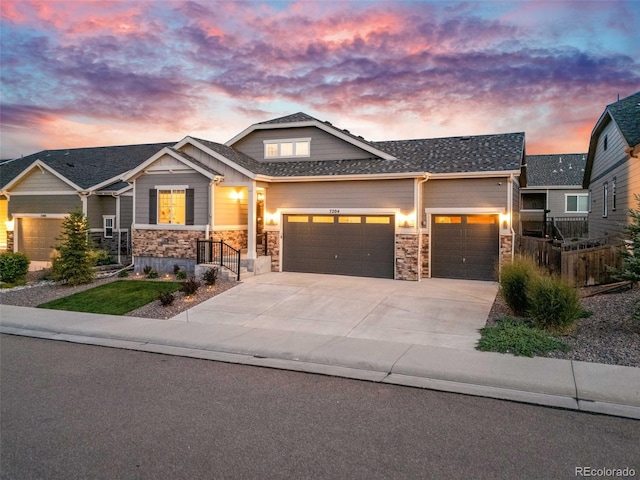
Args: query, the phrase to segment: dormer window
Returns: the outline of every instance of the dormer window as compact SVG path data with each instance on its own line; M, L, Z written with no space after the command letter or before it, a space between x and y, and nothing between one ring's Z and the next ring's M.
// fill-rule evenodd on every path
M264 141L264 146L265 158L269 159L280 158L310 157L310 138L304 138L302 139L267 140Z

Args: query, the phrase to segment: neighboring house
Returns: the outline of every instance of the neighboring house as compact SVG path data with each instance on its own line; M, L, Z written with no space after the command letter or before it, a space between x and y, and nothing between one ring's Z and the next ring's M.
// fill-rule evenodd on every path
M252 125L224 144L190 137L158 151L121 178L133 185L133 256L137 273L148 265L161 271L171 271L176 264L193 271L196 261L196 240L221 239L239 249L245 249L249 265L257 260L259 239L264 238L273 271L307 272L415 280L428 277L495 279L500 262L513 256L514 226L519 225L519 179L524 157L525 133L377 142L372 142L302 113Z
M130 230L133 212L133 194L131 185L122 182L120 178L124 173L138 165L169 143L156 144L53 150L48 150L0 164L0 223L9 229L4 234L6 249L25 253L32 262L31 267L36 269L48 266L62 223L62 219L75 209L81 209L88 218L91 230L91 236L97 245L111 251L118 260L130 254Z
M547 225L555 224L565 239L579 238L586 237L588 232L586 228L589 203L588 190L582 188L587 154L573 154L527 155L525 173L526 180L520 190L521 194L520 216L523 235L541 236L543 234L552 235L551 229L545 228L543 221L548 221Z
M583 187L589 190L591 198L589 213L589 237L596 240L605 237L622 237L629 222L629 209L637 206L633 194L640 194L640 91L615 103L608 105L596 123L591 135Z

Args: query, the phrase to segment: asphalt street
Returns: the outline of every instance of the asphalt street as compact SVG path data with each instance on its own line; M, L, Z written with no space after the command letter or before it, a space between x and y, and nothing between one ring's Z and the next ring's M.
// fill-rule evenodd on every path
M633 469L640 479L640 421L397 386L124 350L4 335L0 339L0 474L2 479L82 479L335 478L520 478L576 478L576 467Z

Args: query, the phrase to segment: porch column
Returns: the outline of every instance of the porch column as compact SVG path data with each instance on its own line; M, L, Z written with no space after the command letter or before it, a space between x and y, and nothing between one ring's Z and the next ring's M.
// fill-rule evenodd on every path
M248 234L247 243L247 259L256 259L257 256L256 247L257 234L256 229L257 218L256 214L257 194L256 182L252 182L247 186L248 198L248 227L247 236Z

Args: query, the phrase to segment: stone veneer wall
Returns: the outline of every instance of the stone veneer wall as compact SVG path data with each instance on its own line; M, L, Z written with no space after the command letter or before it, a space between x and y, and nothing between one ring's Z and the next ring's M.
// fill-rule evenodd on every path
M396 263L396 279L401 280L410 280L417 281L420 277L420 269L419 260L420 254L419 235L415 234L396 234L396 245L395 249Z
M14 250L14 232L12 231L8 231L6 232L7 238L7 244L6 251L11 252L15 251Z
M430 273L429 256L429 234L422 234L421 237L421 278L429 278Z
M196 259L196 243L197 239L203 239L205 234L201 231L185 230L152 230L136 229L133 234L133 252L134 256L146 256L166 258L177 258Z
M276 272L280 270L280 263L279 240L280 231L267 231L267 248L266 255L271 256L271 271Z
M223 241L234 248L238 250L246 249L248 246L248 230L231 230L229 231L215 231L211 232L211 239L215 241Z
M110 251L115 260L118 255L118 232L114 230L113 238L105 238L102 232L91 232L90 237L94 244L99 248ZM128 232L121 232L120 253L123 255L127 255L130 251L128 243Z
M500 237L500 255L499 260L500 268L506 262L510 261L512 258L512 251L513 239L512 235L504 235Z

